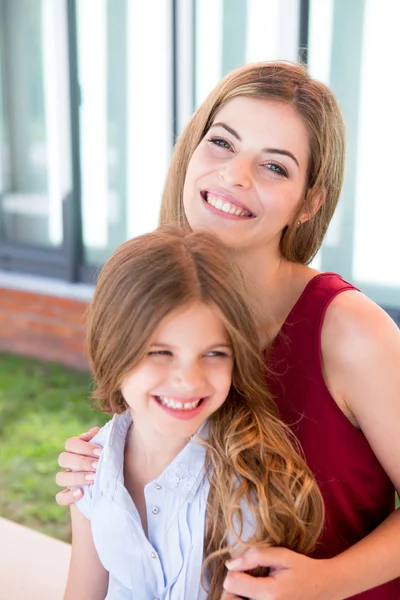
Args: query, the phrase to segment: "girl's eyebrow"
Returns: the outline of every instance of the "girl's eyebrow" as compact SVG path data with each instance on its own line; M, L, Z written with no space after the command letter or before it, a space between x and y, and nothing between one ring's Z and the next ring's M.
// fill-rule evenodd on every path
M282 149L272 148L263 148L262 152L273 154L278 154L282 155L287 156L292 159L299 168L300 168L299 162L296 158L290 151ZM215 127L222 127L227 131L239 141L243 141L242 140L238 133L232 128L228 125L222 122L218 122L212 124L210 128Z

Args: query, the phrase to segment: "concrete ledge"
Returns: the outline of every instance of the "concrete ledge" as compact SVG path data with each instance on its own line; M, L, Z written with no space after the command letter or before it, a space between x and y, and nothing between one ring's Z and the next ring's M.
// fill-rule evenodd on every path
M54 539L7 520L0 518L0 545L1 549L0 572L0 598L6 600L62 600L67 578L71 550L70 545Z
M71 283L44 277L25 274L20 274L12 272L6 271L0 269L0 287L31 292L39 294L54 296L89 302L93 296L94 286L81 283Z

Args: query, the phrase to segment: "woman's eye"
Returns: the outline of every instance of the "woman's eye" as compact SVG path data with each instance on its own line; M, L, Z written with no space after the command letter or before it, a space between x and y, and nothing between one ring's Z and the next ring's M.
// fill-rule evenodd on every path
M208 141L213 145L224 149L231 150L232 148L230 144L225 140L220 138L214 137L210 138L208 138Z
M266 163L264 166L268 169L280 176L288 177L288 172L283 167L278 164L274 163Z
M148 352L148 356L172 356L172 353L168 350L153 350Z

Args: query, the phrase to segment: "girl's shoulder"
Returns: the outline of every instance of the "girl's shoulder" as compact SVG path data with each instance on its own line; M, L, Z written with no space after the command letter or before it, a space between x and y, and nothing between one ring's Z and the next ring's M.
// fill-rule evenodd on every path
M120 475L121 470L120 466L123 462L124 449L126 434L132 421L130 413L128 411L120 415L114 415L99 431L93 438L91 442L103 447L99 460L94 483L84 486L83 491L83 496L76 502L76 506L87 519L91 520L92 513L97 501L100 499L103 489L112 478L117 479Z
M113 425L116 421L117 415L114 415L97 433L91 440L91 443L94 443L102 447L106 446L106 442L109 438L112 430Z
M133 419L128 411L121 414L114 414L112 418L106 423L92 439L91 442L104 447L112 444L115 437L122 437L125 442L127 430L128 430Z

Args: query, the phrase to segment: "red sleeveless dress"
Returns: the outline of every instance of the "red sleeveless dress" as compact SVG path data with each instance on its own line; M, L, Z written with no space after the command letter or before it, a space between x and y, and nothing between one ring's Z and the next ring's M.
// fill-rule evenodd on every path
M324 499L326 514L324 530L313 556L317 558L328 558L336 555L354 544L373 530L394 510L395 494L394 487L372 451L364 435L349 422L330 395L323 378L321 356L321 329L327 307L337 294L355 288L334 273L321 273L314 277L308 284L287 318L273 346L267 362L272 372L267 377L269 386L277 402L282 419L293 429L302 447L308 464L317 479ZM400 600L400 578L353 597L361 600Z

